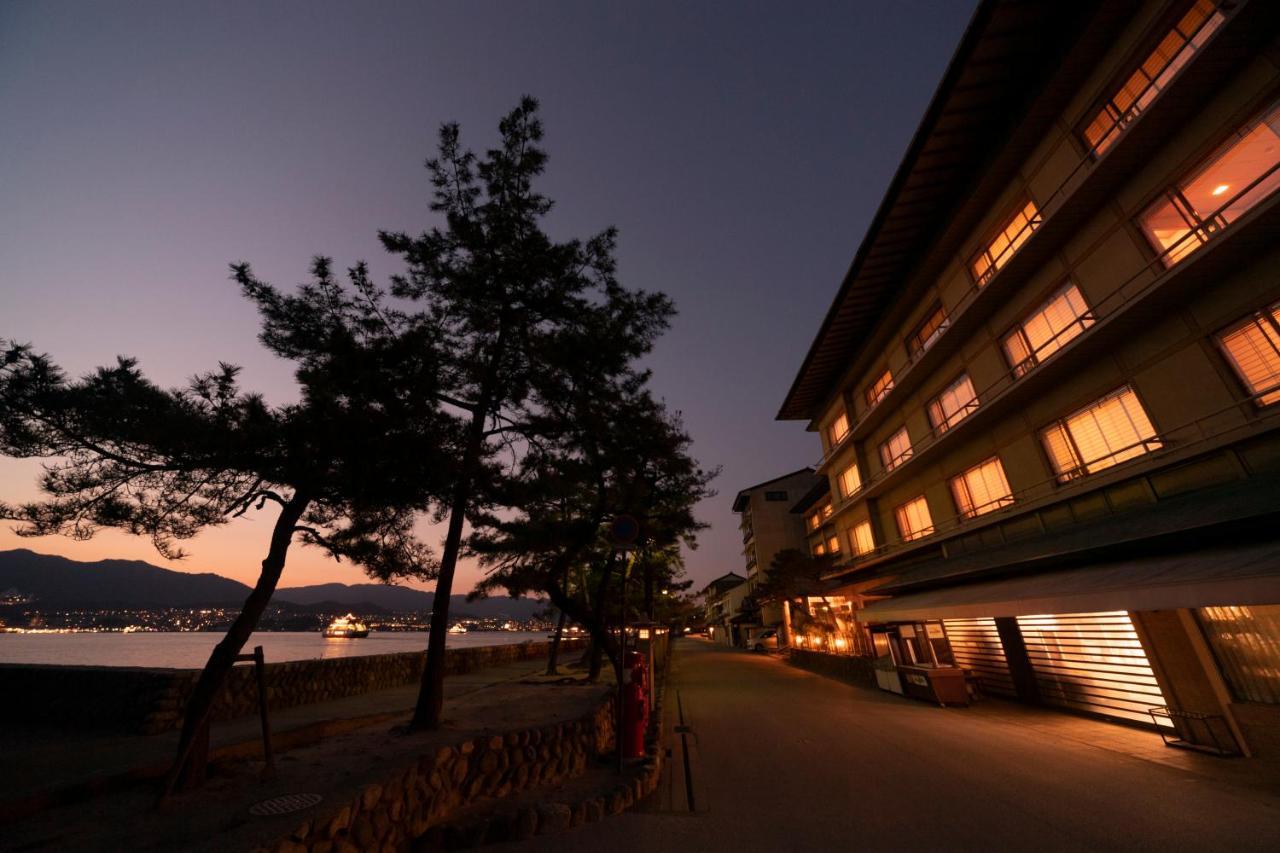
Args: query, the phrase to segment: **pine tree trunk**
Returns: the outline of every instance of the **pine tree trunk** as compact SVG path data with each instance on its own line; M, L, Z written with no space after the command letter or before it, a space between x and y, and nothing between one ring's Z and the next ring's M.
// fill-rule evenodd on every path
M473 483L484 442L484 406L480 404L472 416L461 476L456 484L450 505L449 522L434 594L425 665L413 718L410 725L411 730L433 730L439 727L442 716L445 657L452 586L461 546L463 529Z
M560 645L566 621L566 615L564 611L560 610L556 629L550 646L548 663L546 674L550 676L558 674L558 657Z
M194 787L204 780L207 760L209 727L211 713L216 699L247 640L255 629L274 592L282 573L295 528L311 499L296 491L294 496L284 505L274 526L268 555L263 561L260 576L228 632L214 648L188 701L176 757L167 775L161 799L166 797L179 787Z
M590 651L588 677L590 683L598 682L602 668L605 643L600 634L604 633L607 637L607 594L614 564L612 554L605 562L596 593L592 631L593 637Z

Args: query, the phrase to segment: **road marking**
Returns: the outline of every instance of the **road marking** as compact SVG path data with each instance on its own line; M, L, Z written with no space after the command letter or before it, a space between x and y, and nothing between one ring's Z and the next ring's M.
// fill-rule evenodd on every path
M692 729L685 722L683 711L681 692L676 690L679 725L675 727L675 731L680 733L686 792L687 804L690 813L695 813L695 798L693 788L692 773L687 738Z

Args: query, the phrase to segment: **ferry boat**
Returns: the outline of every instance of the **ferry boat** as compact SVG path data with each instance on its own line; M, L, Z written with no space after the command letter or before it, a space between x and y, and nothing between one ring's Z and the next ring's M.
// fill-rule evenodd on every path
M368 636L369 628L350 613L343 617L339 617L324 629L323 634L324 638L364 638Z
M458 635L467 633L467 628L460 623L456 623L448 628L448 633Z

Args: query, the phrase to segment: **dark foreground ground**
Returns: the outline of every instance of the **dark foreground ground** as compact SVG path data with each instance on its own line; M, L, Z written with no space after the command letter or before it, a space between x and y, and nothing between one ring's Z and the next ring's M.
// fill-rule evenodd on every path
M678 644L666 700L668 739L672 752L658 796L641 809L562 835L492 849L555 852L691 851L1010 850L1061 851L1280 850L1280 780L1266 776L1257 762L1209 757L1163 747L1154 733L992 700L967 709L942 709L876 691L849 686L787 666L779 660L686 639ZM674 730L681 707L687 724L694 809L689 811L680 737Z

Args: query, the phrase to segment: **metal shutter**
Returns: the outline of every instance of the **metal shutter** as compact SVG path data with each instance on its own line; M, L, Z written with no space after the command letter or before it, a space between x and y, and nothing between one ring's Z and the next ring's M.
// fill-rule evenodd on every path
M1016 697L1016 691L1010 674L1002 644L993 618L955 619L944 620L944 625L956 664L975 673L984 692L991 694Z
M1152 724L1148 708L1166 704L1128 614L1119 611L1103 613L1021 616L1017 619L1036 678L1041 698L1046 703L1101 716Z

